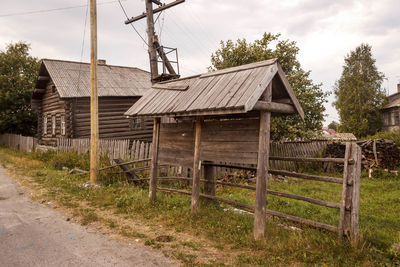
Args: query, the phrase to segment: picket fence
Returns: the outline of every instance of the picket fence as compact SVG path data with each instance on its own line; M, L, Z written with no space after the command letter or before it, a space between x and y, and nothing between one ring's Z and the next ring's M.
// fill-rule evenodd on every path
M34 151L35 147L37 143L37 139L33 137L19 135L13 134L3 134L1 135L0 136L0 145L3 146L7 146L7 147L26 152L29 152Z
M151 158L151 143L137 140L132 141L128 140L99 139L99 151L100 155L106 155L110 160L118 158L121 158L125 160L142 159ZM57 140L57 152L63 152L74 151L78 153L88 153L90 149L90 139L77 139L61 138Z

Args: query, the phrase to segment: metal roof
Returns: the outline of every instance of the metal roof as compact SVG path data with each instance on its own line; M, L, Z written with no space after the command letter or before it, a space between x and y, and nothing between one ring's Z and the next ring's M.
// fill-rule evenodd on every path
M245 113L252 110L255 104L260 98L262 94L270 83L272 83L272 100L289 99L297 112L303 119L304 113L287 80L277 59L272 59L264 61L216 71L207 73L200 75L154 84L152 88L127 111L124 115L131 116L155 117L168 116L214 115L221 114L228 114Z
M90 97L90 63L85 63L48 59L43 59L39 74L39 76L48 76L52 79L61 98ZM149 72L136 68L98 64L98 94L100 97L105 96L142 96L145 92L151 88L150 76ZM36 84L36 88L43 88L47 84L38 80Z

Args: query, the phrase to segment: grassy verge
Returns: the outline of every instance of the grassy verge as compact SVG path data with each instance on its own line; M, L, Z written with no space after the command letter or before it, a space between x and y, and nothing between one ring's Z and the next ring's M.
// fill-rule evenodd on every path
M346 241L340 245L335 234L297 225L302 230L287 230L287 226L295 225L284 221L268 219L266 229L266 239L257 242L252 240L253 218L247 214L235 213L229 207L217 203L202 201L200 211L197 215L190 215L190 198L187 196L159 193L157 203L151 204L148 200L148 191L146 187L128 186L123 183L108 183L103 188L91 189L77 186L87 181L88 177L77 175L68 175L67 171L57 170L50 166L51 159L37 160L38 156L25 154L0 147L0 163L9 169L20 182L41 193L40 198L55 201L58 205L70 210L75 218L79 218L82 224L99 223L124 236L137 240L181 261L186 266L250 266L259 265L270 266L304 265L353 266L387 266L400 264L400 255L392 245L400 242L400 226L398 222L400 190L400 180L394 177L362 179L360 222L362 238L360 247L356 249L351 248ZM268 208L336 225L338 221L338 211L292 200L268 196ZM340 197L340 185L290 179L286 181L272 181L269 186L273 189L338 202ZM242 189L217 187L217 195L251 204L254 199L254 192ZM160 235L167 235L168 242L161 242Z

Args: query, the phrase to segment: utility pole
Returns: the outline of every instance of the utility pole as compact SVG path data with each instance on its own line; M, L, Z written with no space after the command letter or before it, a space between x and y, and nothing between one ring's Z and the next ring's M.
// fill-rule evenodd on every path
M154 22L153 13L153 6L152 8L153 3L152 0L145 0L146 6L147 27L148 43L148 49L150 61L151 77L152 81L154 81L158 76L158 66L157 53L155 48L153 44L155 36Z
M90 105L90 125L91 133L90 166L90 181L93 185L97 182L98 168L98 141L99 137L98 114L98 101L97 78L97 11L96 0L90 0L90 18L91 48L90 83L91 90Z
M177 0L168 4L163 4L157 0L145 0L146 13L140 15L132 18L125 21L125 24L129 24L144 18L147 18L148 49L150 61L151 77L153 83L165 80L179 78L179 75L176 73L163 48L158 41L158 37L155 33L154 23L154 19L153 15L157 13L179 4L185 2L185 0ZM167 74L163 72L160 76L158 69L158 56L160 57L162 62L169 73ZM158 5L159 7L153 10L153 3Z

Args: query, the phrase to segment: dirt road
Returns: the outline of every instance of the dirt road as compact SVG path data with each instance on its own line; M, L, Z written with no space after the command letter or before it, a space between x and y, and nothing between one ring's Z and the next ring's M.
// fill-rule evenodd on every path
M159 253L150 250L146 248L127 243L124 241L112 239L108 236L96 232L91 229L69 221L59 212L38 203L33 202L26 196L24 191L7 175L6 170L0 167L0 266L128 266L172 266L172 262Z

